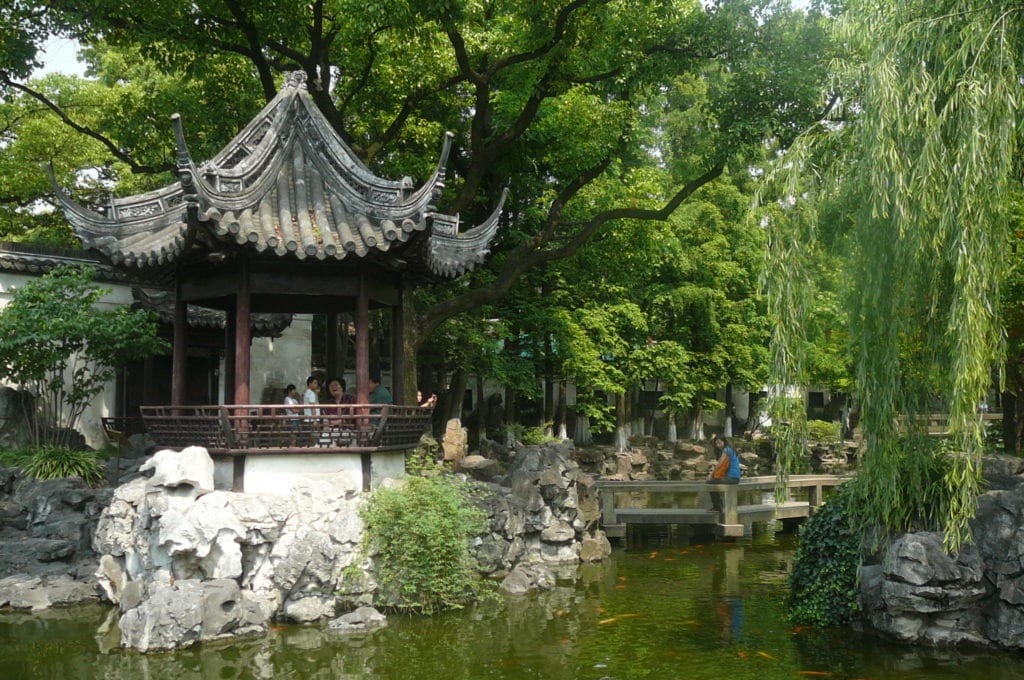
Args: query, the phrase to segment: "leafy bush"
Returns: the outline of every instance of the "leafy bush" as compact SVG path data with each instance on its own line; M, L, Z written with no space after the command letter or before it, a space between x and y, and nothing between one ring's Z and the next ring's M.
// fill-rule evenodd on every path
M481 590L481 581L470 548L470 539L483 532L486 516L471 500L467 485L447 476L432 477L411 477L400 488L378 488L359 512L365 524L363 552L374 556L382 606L426 613L461 606L478 598Z
M826 504L807 520L800 531L799 544L795 554L793 571L790 576L789 615L794 622L825 627L844 625L859 611L857 572L860 560L860 540L853 527L850 514L851 485L856 482L848 482L832 495Z
M96 452L75 450L57 446L43 446L20 455L19 465L25 477L42 480L70 477L78 477L91 486L97 486L104 480L104 467Z
M27 452L21 449L5 449L0 451L0 468L20 468L24 463Z
M827 442L827 443L839 441L841 433L841 423L818 420L811 420L807 422L807 430L809 439L820 442Z
M507 431L512 433L516 441L520 442L525 445L541 445L546 443L559 441L558 439L547 434L547 427L526 427L520 424L512 424L507 427Z
M431 436L423 436L415 449L411 450L406 456L405 467L407 474L418 476L430 476L439 474L440 468L437 461L441 450L441 444Z

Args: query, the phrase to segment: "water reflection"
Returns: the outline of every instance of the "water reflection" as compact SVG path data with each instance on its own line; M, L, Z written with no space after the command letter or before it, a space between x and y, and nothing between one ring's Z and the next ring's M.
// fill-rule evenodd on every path
M480 606L431 618L391 616L388 628L357 637L343 637L322 626L278 626L265 638L211 645L174 653L141 655L118 649L110 628L112 611L101 607L56 610L37 615L0 614L0 678L82 678L190 680L212 678L381 678L517 679L522 678L675 678L729 680L748 678L764 680L823 677L841 679L963 678L969 680L1024 677L1024 665L1016 655L960 650L950 652L901 647L849 631L821 632L794 628L784 617L785 577L792 561L792 543L771 535L735 543L700 543L684 531L654 529L603 565L589 565L561 572L552 591L516 598L500 598Z

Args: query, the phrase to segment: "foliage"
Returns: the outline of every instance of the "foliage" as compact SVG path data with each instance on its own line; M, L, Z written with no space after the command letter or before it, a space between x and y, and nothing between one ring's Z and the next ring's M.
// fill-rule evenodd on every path
M486 520L484 513L470 499L468 487L449 476L411 477L399 488L377 488L359 513L365 524L363 550L374 558L382 602L387 606L430 614L446 608L460 607L478 597L482 587L470 549L469 540L483 532Z
M764 383L768 336L763 301L755 290L764 230L744 219L748 201L739 182L728 175L710 184L664 223L625 222L616 229L592 239L577 256L558 265L557 293L537 301L558 323L554 325L561 370L577 384L577 409L590 418L591 424L605 430L615 424L605 399L652 381L663 392L659 407L678 416L722 407L716 393L725 383L757 387Z
M830 124L813 127L785 154L766 216L771 246L766 277L776 332L775 379L782 384L800 384L805 374L807 301L815 297L809 257L821 246L843 255L848 283L849 328L867 456L860 471L871 513L861 515L863 534L905 531L916 517L900 505L909 492L896 483L905 468L917 466L915 447L904 447L895 423L929 411L935 401L947 405L952 440L947 472L934 482L946 488L924 494L940 502L946 549L956 551L969 537L969 524L979 491L982 432L975 408L990 387L992 365L1002 365L1005 349L999 306L1010 251L1007 209L1012 203L1011 187L1020 180L1019 154L1021 57L1020 8L974 0L896 2L847 1L835 38L848 49L837 63L836 79L845 103ZM831 204L849 206L849 219L829 224L823 220ZM938 507L924 512L932 520Z
M507 426L506 430L513 435L516 441L528 446L534 446L552 442L559 442L559 439L546 433L552 428L550 423L544 426L534 427L528 427L515 423Z
M23 464L24 451L19 449L2 449L0 452L0 467L12 468L19 467Z
M91 486L99 486L104 480L104 466L96 451L75 450L60 446L45 445L26 452L21 457L18 465L25 477L39 480L54 479L69 477L78 477Z
M851 485L856 484L854 480L837 489L823 506L812 515L801 527L798 546L794 556L794 563L790 579L790 590L788 602L790 617L796 623L825 627L845 625L859 610L857 571L860 563L860 536L855 527L850 509L853 497Z
M889 537L892 527L900 527L902 531L941 531L956 504L960 502L963 485L954 483L953 477L961 468L963 453L957 450L955 439L937 439L915 430L896 438L891 444L898 450L899 467L894 470L888 467L889 461L882 457L868 455L863 457L858 467L858 484L854 486L855 517L859 527L874 527L874 531L867 535L875 540L866 547L873 548Z
M405 469L408 474L416 476L433 476L441 472L437 462L441 447L440 443L432 437L423 436L417 447L407 454L405 462Z
M194 77L205 70L197 67L189 74L162 73L132 50L115 51L106 46L89 48L88 55L101 77L93 80L53 73L32 81L30 87L0 78L0 93L6 83L11 96L0 98L0 139L4 153L0 154L0 239L79 247L60 211L44 166L51 163L58 182L82 202L102 211L113 192L122 195L147 191L174 180L175 146L168 126L170 114L178 112L188 123L191 151L207 158L237 131L237 121L244 115L255 115L261 103L257 94L246 91L242 81L234 76L238 58L210 68L207 79ZM218 101L222 115L209 116L202 114L207 101Z
M416 296L416 321L405 325L410 354L434 337L423 362L450 373L463 368L513 382L523 394L537 389L538 376L565 378L553 339L562 331L542 319L548 299L566 301L573 291L515 282L579 252L591 238L627 228L640 238L613 252L605 264L623 260L645 232L670 217L716 179L732 173L742 184L752 161L783 147L822 110L828 36L823 15L760 0L703 3L696 0L537 2L533 0L302 4L240 2L155 5L147 0L86 0L72 4L24 0L11 18L12 48L0 54L0 87L12 102L10 137L4 140L12 192L5 192L0 171L0 197L12 196L11 233L27 211L22 203L51 193L37 168L39 160L53 160L59 182L88 204L101 207L110 193L124 194L167 181L174 159L174 140L166 120L180 111L194 156L209 159L278 89L285 71L304 69L315 104L369 168L382 176L425 178L435 169L438 141L448 129L456 138L438 208L474 225L491 210L503 186L510 189L502 226L487 264L452 284ZM707 268L711 279L728 280L729 313L713 319L713 333L735 339L734 349L700 357L681 341L675 351L667 406L708 404L706 385L726 375L748 385L767 329L746 323L759 305L731 282L754 270L737 257L742 269ZM721 220L707 206L730 211L737 201L707 200L689 215L681 248L667 242L656 262L668 264L677 253L698 273L707 253L728 244L735 214ZM36 46L51 34L75 36L95 82L24 80ZM630 299L652 317L655 340L669 341L685 320L662 325L657 308L671 296L686 298L685 286L666 286L657 299ZM515 344L525 336L537 351L530 357L492 351L494 338ZM629 383L640 371L670 360L666 354L620 370ZM597 361L579 359L594 384L607 378ZM594 387L588 405L600 419L602 409ZM492 332L485 325L497 317L506 327ZM676 365L689 356L688 371Z
M841 423L818 420L812 420L807 422L807 429L808 437L813 441L830 443L839 441L841 433Z
M62 446L86 407L115 378L117 366L162 350L165 344L158 338L155 320L147 312L130 310L122 306L103 310L96 306L106 292L92 284L96 272L90 267L60 267L16 289L9 304L0 312L0 375L19 389L27 391L35 397L35 413L25 414L31 424L36 445L47 443Z

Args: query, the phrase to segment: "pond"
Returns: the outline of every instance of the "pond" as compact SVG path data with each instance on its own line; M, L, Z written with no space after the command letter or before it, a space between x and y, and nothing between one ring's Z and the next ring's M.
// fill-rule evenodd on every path
M118 649L111 608L92 606L34 614L0 614L0 679L31 679L184 680L216 678L379 679L439 678L444 679L609 678L773 679L814 678L893 680L933 679L982 680L1024 678L1024 656L979 650L947 651L906 647L847 630L821 631L792 626L785 617L786 576L793 555L793 538L776 535L733 542L689 543L686 536L663 530L649 533L629 549L617 549L608 563L569 569L551 591L520 598L505 598L436 617L389 617L389 627L363 637L343 638L320 626L277 626L264 638L195 648L175 653L142 655Z

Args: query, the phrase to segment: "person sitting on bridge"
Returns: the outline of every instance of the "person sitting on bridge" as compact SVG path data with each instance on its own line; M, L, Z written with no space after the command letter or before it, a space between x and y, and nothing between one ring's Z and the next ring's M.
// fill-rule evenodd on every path
M717 464L707 481L712 484L738 484L741 474L739 456L725 437L717 434L712 439L713 448L720 456ZM713 510L722 511L722 492L710 492Z

